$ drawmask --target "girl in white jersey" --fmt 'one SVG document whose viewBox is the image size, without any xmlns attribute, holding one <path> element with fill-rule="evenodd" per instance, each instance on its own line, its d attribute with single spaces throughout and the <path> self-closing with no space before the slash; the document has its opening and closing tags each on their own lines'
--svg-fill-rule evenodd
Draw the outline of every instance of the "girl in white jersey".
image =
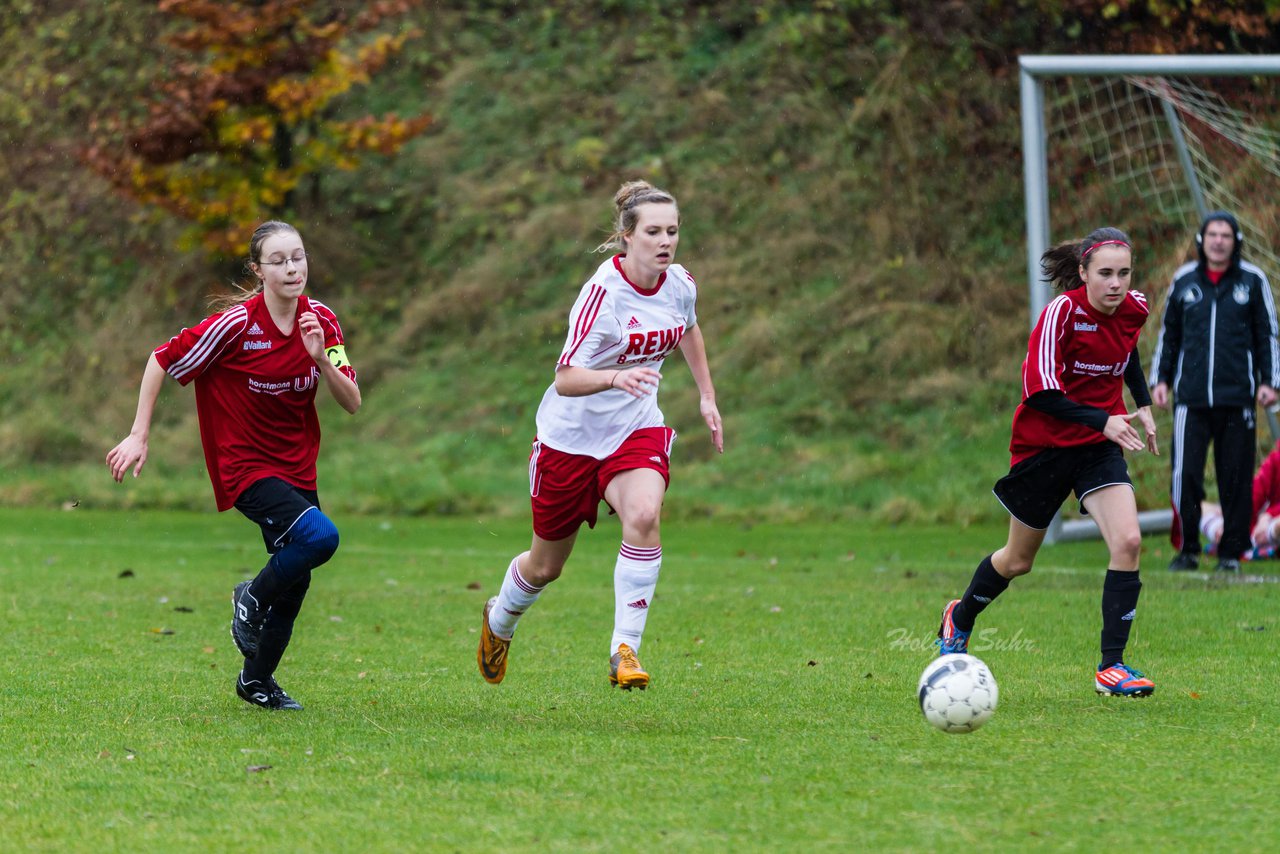
<svg viewBox="0 0 1280 854">
<path fill-rule="evenodd" d="M 609 681 L 625 689 L 648 687 L 649 677 L 636 658 L 662 560 L 659 530 L 661 508 L 669 480 L 669 452 L 676 433 L 665 425 L 656 398 L 663 360 L 678 347 L 684 355 L 700 393 L 700 410 L 716 450 L 723 453 L 723 430 L 702 337 L 695 313 L 696 287 L 692 275 L 673 262 L 679 237 L 679 210 L 673 196 L 642 181 L 625 183 L 615 195 L 615 233 L 599 250 L 622 250 L 601 264 L 582 289 L 570 313 L 568 336 L 556 367 L 555 382 L 546 390 L 536 415 L 537 431 L 529 466 L 534 533 L 530 549 L 511 560 L 499 592 L 484 605 L 478 661 L 483 678 L 496 685 L 505 677 L 509 645 L 519 618 L 562 572 L 583 521 L 593 528 L 602 497 L 621 519 L 623 537 L 615 567 L 615 624 L 611 646 Z"/>
</svg>

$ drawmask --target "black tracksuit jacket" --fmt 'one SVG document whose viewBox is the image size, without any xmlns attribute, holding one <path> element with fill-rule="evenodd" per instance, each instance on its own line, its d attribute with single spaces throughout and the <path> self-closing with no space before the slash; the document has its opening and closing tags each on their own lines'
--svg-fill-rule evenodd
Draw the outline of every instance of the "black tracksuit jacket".
<svg viewBox="0 0 1280 854">
<path fill-rule="evenodd" d="M 1200 261 L 1187 263 L 1176 271 L 1165 305 L 1162 327 L 1151 363 L 1150 383 L 1168 382 L 1177 404 L 1195 408 L 1253 405 L 1259 383 L 1280 388 L 1280 352 L 1277 348 L 1277 317 L 1269 282 L 1261 269 L 1236 257 L 1217 285 L 1210 283 L 1202 251 Z"/>
</svg>

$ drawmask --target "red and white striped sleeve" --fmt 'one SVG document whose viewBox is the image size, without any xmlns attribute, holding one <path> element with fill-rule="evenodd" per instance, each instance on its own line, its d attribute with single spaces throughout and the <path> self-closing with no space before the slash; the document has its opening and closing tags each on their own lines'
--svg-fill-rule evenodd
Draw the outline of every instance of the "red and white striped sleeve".
<svg viewBox="0 0 1280 854">
<path fill-rule="evenodd" d="M 1043 311 L 1029 338 L 1027 356 L 1023 366 L 1023 401 L 1040 391 L 1063 391 L 1062 375 L 1064 371 L 1063 340 L 1069 326 L 1074 305 L 1066 295 L 1060 295 L 1050 302 Z"/>
<path fill-rule="evenodd" d="M 335 313 L 326 305 L 314 299 L 309 299 L 309 305 L 319 320 L 324 331 L 324 346 L 331 362 L 345 375 L 354 382 L 358 381 L 356 372 L 347 357 L 345 349 L 345 341 L 340 323 Z"/>
<path fill-rule="evenodd" d="M 192 328 L 185 328 L 167 342 L 156 349 L 154 353 L 160 366 L 182 385 L 187 385 L 216 363 L 246 328 L 248 313 L 244 305 L 237 305 L 207 318 Z"/>
<path fill-rule="evenodd" d="M 611 309 L 608 290 L 603 285 L 588 282 L 581 291 L 569 315 L 569 328 L 565 346 L 558 360 L 558 367 L 586 367 L 590 355 L 599 349 L 598 345 L 609 326 L 607 322 Z"/>
<path fill-rule="evenodd" d="M 685 306 L 686 324 L 686 329 L 691 329 L 697 325 L 696 303 L 697 291 L 696 278 L 686 269 L 680 266 L 680 270 L 687 282 Z"/>
</svg>

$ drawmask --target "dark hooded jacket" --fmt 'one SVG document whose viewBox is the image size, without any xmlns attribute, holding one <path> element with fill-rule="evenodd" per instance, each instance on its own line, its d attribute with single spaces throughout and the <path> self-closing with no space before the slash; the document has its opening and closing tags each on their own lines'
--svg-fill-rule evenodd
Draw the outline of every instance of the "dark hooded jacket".
<svg viewBox="0 0 1280 854">
<path fill-rule="evenodd" d="M 1272 292 L 1266 275 L 1260 268 L 1241 259 L 1243 235 L 1234 216 L 1222 210 L 1207 214 L 1197 235 L 1198 260 L 1186 263 L 1175 272 L 1165 305 L 1162 327 L 1151 363 L 1150 385 L 1166 382 L 1171 387 L 1176 404 L 1197 408 L 1221 406 L 1253 406 L 1259 384 L 1277 387 L 1280 382 L 1280 352 L 1277 348 L 1277 319 Z M 1229 223 L 1236 236 L 1230 265 L 1216 286 L 1209 278 L 1202 238 L 1208 225 L 1216 220 Z"/>
</svg>

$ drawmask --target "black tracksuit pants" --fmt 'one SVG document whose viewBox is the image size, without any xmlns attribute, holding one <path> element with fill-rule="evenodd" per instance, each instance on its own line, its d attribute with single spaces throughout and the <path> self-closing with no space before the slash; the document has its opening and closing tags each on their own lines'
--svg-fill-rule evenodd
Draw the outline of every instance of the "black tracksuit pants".
<svg viewBox="0 0 1280 854">
<path fill-rule="evenodd" d="M 1174 514 L 1171 537 L 1174 547 L 1191 554 L 1198 554 L 1200 547 L 1201 502 L 1204 498 L 1204 474 L 1210 442 L 1214 447 L 1215 472 L 1224 519 L 1224 528 L 1218 552 L 1220 559 L 1238 558 L 1251 547 L 1250 537 L 1252 522 L 1252 483 L 1256 457 L 1256 411 L 1254 406 L 1197 408 L 1177 404 L 1174 409 L 1174 432 L 1171 452 L 1172 474 L 1171 495 Z"/>
</svg>

